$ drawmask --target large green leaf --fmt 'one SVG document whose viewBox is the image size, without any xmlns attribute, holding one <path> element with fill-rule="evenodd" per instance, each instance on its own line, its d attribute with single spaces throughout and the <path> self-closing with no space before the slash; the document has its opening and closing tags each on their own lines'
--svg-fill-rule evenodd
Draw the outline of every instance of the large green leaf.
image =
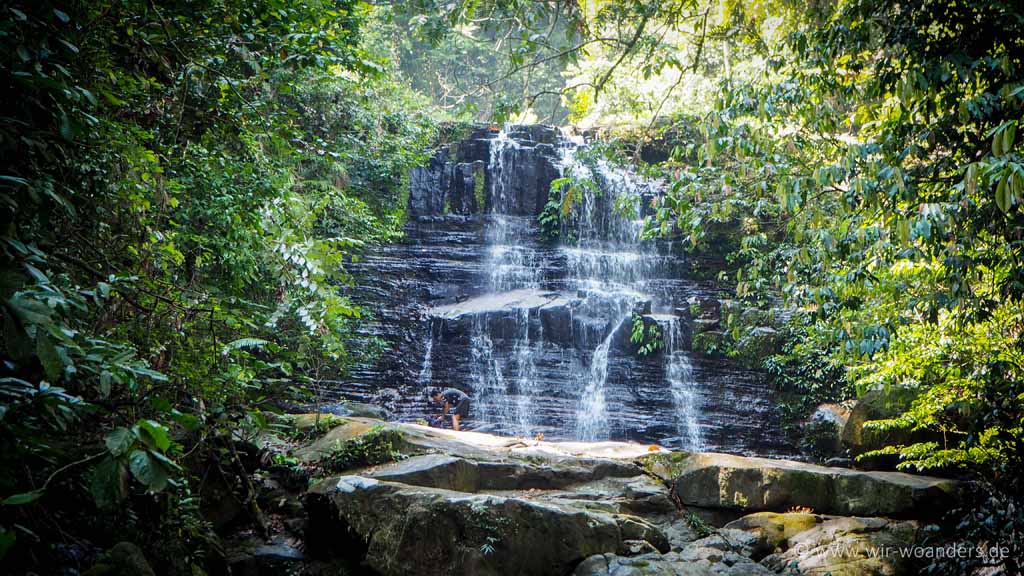
<svg viewBox="0 0 1024 576">
<path fill-rule="evenodd" d="M 90 491 L 97 506 L 102 509 L 111 509 L 124 499 L 127 493 L 127 469 L 115 458 L 107 456 L 93 469 L 90 487 Z"/>
<path fill-rule="evenodd" d="M 129 467 L 133 476 L 139 481 L 146 486 L 149 491 L 155 492 L 163 490 L 166 486 L 168 481 L 168 473 L 163 463 L 152 456 L 148 451 L 142 450 L 133 450 L 129 457 Z"/>
<path fill-rule="evenodd" d="M 53 382 L 57 382 L 61 379 L 64 367 L 60 356 L 54 344 L 47 333 L 43 330 L 39 330 L 37 335 L 36 342 L 37 354 L 45 372 L 47 378 Z"/>
<path fill-rule="evenodd" d="M 33 491 L 12 495 L 0 501 L 0 505 L 6 505 L 10 506 L 27 504 L 39 499 L 43 494 L 43 490 L 35 490 Z"/>
<path fill-rule="evenodd" d="M 131 447 L 134 442 L 135 436 L 130 429 L 121 427 L 114 430 L 107 435 L 105 439 L 105 444 L 110 453 L 115 456 L 120 456 L 126 453 Z"/>
<path fill-rule="evenodd" d="M 17 293 L 8 300 L 7 304 L 23 323 L 41 325 L 49 325 L 52 315 L 52 309 L 45 303 L 30 297 L 23 293 Z"/>
<path fill-rule="evenodd" d="M 145 444 L 151 448 L 164 452 L 170 447 L 170 440 L 167 428 L 156 421 L 150 420 L 139 420 L 136 426 L 139 438 Z"/>
</svg>

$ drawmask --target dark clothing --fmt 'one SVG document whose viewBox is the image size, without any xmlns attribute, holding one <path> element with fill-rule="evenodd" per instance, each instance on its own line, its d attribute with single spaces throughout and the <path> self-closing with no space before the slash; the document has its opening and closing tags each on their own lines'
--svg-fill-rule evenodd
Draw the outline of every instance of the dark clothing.
<svg viewBox="0 0 1024 576">
<path fill-rule="evenodd" d="M 449 415 L 457 414 L 462 418 L 468 417 L 470 406 L 470 397 L 463 392 L 456 389 L 447 389 L 441 393 L 443 400 L 450 406 L 449 411 Z"/>
<path fill-rule="evenodd" d="M 449 404 L 454 406 L 457 405 L 464 400 L 468 400 L 469 396 L 457 389 L 447 389 L 440 393 L 443 400 Z"/>
</svg>

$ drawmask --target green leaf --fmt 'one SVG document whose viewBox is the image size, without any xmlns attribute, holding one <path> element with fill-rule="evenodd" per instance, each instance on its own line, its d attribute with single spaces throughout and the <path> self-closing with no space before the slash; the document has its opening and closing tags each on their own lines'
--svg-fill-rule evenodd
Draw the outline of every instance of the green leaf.
<svg viewBox="0 0 1024 576">
<path fill-rule="evenodd" d="M 13 495 L 6 498 L 2 501 L 0 501 L 0 505 L 4 505 L 15 506 L 30 503 L 40 498 L 43 494 L 43 490 L 36 490 L 32 491 Z"/>
<path fill-rule="evenodd" d="M 32 298 L 22 293 L 16 293 L 8 300 L 7 304 L 24 324 L 49 325 L 51 321 L 52 309 L 44 302 Z"/>
<path fill-rule="evenodd" d="M 199 418 L 194 415 L 180 412 L 176 409 L 171 412 L 171 418 L 177 423 L 188 430 L 195 430 L 199 428 L 200 424 Z"/>
<path fill-rule="evenodd" d="M 8 354 L 10 358 L 16 361 L 23 361 L 29 359 L 33 353 L 32 341 L 18 323 L 13 316 L 9 314 L 4 314 L 4 343 Z"/>
<path fill-rule="evenodd" d="M 270 342 L 257 338 L 241 338 L 228 343 L 222 348 L 222 354 L 227 355 L 230 351 L 235 350 L 254 348 L 261 348 Z"/>
<path fill-rule="evenodd" d="M 99 382 L 100 380 L 100 391 L 102 398 L 107 398 L 110 394 L 112 385 L 113 377 L 112 373 L 106 370 L 101 372 Z"/>
<path fill-rule="evenodd" d="M 153 457 L 148 451 L 140 450 L 134 450 L 129 457 L 129 467 L 133 476 L 147 487 L 148 491 L 157 492 L 166 487 L 168 480 L 168 474 L 163 464 Z"/>
<path fill-rule="evenodd" d="M 1011 203 L 1009 191 L 1007 184 L 1008 177 L 1004 176 L 1000 180 L 997 186 L 995 194 L 995 201 L 999 209 L 1005 214 L 1009 211 Z"/>
<path fill-rule="evenodd" d="M 95 467 L 93 471 L 90 486 L 90 491 L 97 506 L 102 509 L 111 509 L 124 499 L 127 493 L 127 469 L 115 458 L 108 456 Z"/>
<path fill-rule="evenodd" d="M 39 330 L 36 340 L 36 351 L 48 379 L 53 382 L 59 381 L 63 372 L 63 363 L 55 346 L 45 331 Z"/>
<path fill-rule="evenodd" d="M 16 533 L 12 530 L 8 530 L 4 527 L 0 527 L 0 560 L 2 560 L 10 549 L 16 543 Z"/>
<path fill-rule="evenodd" d="M 170 439 L 168 433 L 168 429 L 156 421 L 150 420 L 139 420 L 136 425 L 139 432 L 139 437 L 146 445 L 161 451 L 166 451 L 170 446 Z"/>
<path fill-rule="evenodd" d="M 134 442 L 135 437 L 131 430 L 125 427 L 121 427 L 114 430 L 107 435 L 105 439 L 105 445 L 112 455 L 116 456 L 120 456 L 128 452 Z"/>
</svg>

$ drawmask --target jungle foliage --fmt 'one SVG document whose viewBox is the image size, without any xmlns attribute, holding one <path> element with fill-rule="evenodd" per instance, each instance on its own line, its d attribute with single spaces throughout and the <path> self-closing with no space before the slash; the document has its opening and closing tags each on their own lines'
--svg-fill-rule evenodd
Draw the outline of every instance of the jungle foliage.
<svg viewBox="0 0 1024 576">
<path fill-rule="evenodd" d="M 349 0 L 302 2 L 253 1 L 153 2 L 121 0 L 112 2 L 15 2 L 2 8 L 3 76 L 0 158 L 3 343 L 0 392 L 0 552 L 5 567 L 76 564 L 75 543 L 83 535 L 101 547 L 116 541 L 116 526 L 147 526 L 142 537 L 169 571 L 189 574 L 216 542 L 196 509 L 195 477 L 214 469 L 243 487 L 246 473 L 235 440 L 266 426 L 265 412 L 288 400 L 300 400 L 309 383 L 340 372 L 360 350 L 346 345 L 363 312 L 346 295 L 347 267 L 366 245 L 395 238 L 403 222 L 402 182 L 411 166 L 421 162 L 434 131 L 427 104 L 394 79 L 384 50 L 362 41 L 369 6 Z"/>
<path fill-rule="evenodd" d="M 786 345 L 766 366 L 802 412 L 818 401 L 887 389 L 915 397 L 907 411 L 872 427 L 913 432 L 911 441 L 882 448 L 905 468 L 961 475 L 978 486 L 955 520 L 930 530 L 929 539 L 1011 545 L 1007 571 L 1021 571 L 1024 452 L 1022 205 L 1024 201 L 1024 13 L 1018 1 L 850 0 L 841 2 L 656 0 L 415 0 L 376 7 L 353 0 L 244 0 L 6 3 L 0 14 L 3 79 L 0 154 L 3 346 L 0 385 L 0 553 L 4 563 L 74 563 L 75 532 L 109 545 L 113 525 L 142 530 L 158 560 L 182 574 L 202 565 L 217 544 L 198 509 L 194 478 L 210 462 L 242 486 L 247 471 L 238 441 L 264 428 L 275 402 L 296 398 L 368 350 L 350 340 L 364 313 L 346 295 L 347 267 L 366 246 L 395 238 L 403 222 L 402 180 L 437 135 L 432 118 L 565 118 L 584 126 L 625 123 L 670 152 L 643 168 L 666 183 L 665 193 L 643 208 L 649 238 L 672 238 L 692 252 L 728 251 L 725 276 L 743 308 L 786 307 Z M 562 233 L 588 183 L 570 177 L 555 186 L 540 223 L 550 237 Z M 928 567 L 934 573 L 961 574 L 979 566 L 969 560 Z M 731 325 L 726 354 L 742 341 L 744 325 Z"/>
<path fill-rule="evenodd" d="M 691 252 L 728 251 L 725 279 L 735 286 L 735 298 L 744 305 L 767 309 L 780 303 L 788 309 L 784 353 L 769 359 L 769 367 L 782 386 L 811 402 L 874 391 L 915 398 L 900 416 L 867 424 L 907 440 L 876 452 L 899 457 L 899 468 L 962 475 L 977 483 L 970 503 L 934 537 L 1007 544 L 1013 549 L 1006 570 L 1019 571 L 1024 446 L 1022 209 L 1024 198 L 1024 159 L 1018 133 L 1024 114 L 1024 14 L 1019 3 L 998 0 L 905 2 L 869 0 L 838 2 L 635 2 L 538 3 L 562 12 L 577 32 L 569 46 L 521 43 L 518 62 L 539 62 L 554 54 L 565 59 L 569 78 L 563 89 L 573 122 L 626 119 L 653 139 L 669 133 L 685 135 L 668 142 L 670 157 L 647 168 L 666 183 L 666 193 L 648 206 L 647 237 L 680 240 Z M 540 223 L 550 232 L 571 215 L 573 182 L 561 182 Z M 455 2 L 439 13 L 453 19 L 492 3 Z M 980 566 L 971 560 L 933 565 L 928 570 L 956 574 Z M 742 333 L 721 344 L 728 353 L 743 341 Z M 519 2 L 499 2 L 502 10 L 514 12 Z"/>
</svg>

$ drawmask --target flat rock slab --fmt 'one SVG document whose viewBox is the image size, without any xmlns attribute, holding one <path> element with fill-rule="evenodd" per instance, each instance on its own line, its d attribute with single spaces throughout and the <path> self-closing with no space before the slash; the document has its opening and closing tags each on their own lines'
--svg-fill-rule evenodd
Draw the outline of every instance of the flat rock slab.
<svg viewBox="0 0 1024 576">
<path fill-rule="evenodd" d="M 302 461 L 313 461 L 329 453 L 338 443 L 353 439 L 380 426 L 401 433 L 403 440 L 398 449 L 404 454 L 442 453 L 477 461 L 500 461 L 512 459 L 541 465 L 628 466 L 634 476 L 642 471 L 631 464 L 635 459 L 654 453 L 669 453 L 663 448 L 624 442 L 551 442 L 505 437 L 475 432 L 458 432 L 409 423 L 387 422 L 369 418 L 344 418 L 344 423 L 332 429 L 324 436 L 295 453 Z"/>
<path fill-rule="evenodd" d="M 434 307 L 426 311 L 429 316 L 448 319 L 455 319 L 469 315 L 520 310 L 537 310 L 548 307 L 556 307 L 568 305 L 580 299 L 565 296 L 560 293 L 535 289 L 518 289 L 506 292 L 492 293 L 477 297 L 453 304 Z"/>
<path fill-rule="evenodd" d="M 578 464 L 537 465 L 511 459 L 500 461 L 477 461 L 445 454 L 434 453 L 416 456 L 374 469 L 368 475 L 376 479 L 413 485 L 466 492 L 513 490 L 551 490 L 610 477 L 632 477 L 640 474 L 640 470 L 631 464 L 614 461 L 582 461 Z"/>
<path fill-rule="evenodd" d="M 328 479 L 313 487 L 305 498 L 313 530 L 320 532 L 320 539 L 336 537 L 339 541 L 354 534 L 365 547 L 365 563 L 384 576 L 470 574 L 485 576 L 509 574 L 568 574 L 585 558 L 597 554 L 626 552 L 626 541 L 645 540 L 656 548 L 663 545 L 664 536 L 640 519 L 618 516 L 523 499 L 410 486 L 358 476 L 343 476 Z"/>
<path fill-rule="evenodd" d="M 895 472 L 868 472 L 821 466 L 791 461 L 744 457 L 711 453 L 700 453 L 676 458 L 671 470 L 675 491 L 684 504 L 705 507 L 760 511 L 783 511 L 795 507 L 805 507 L 819 513 L 860 516 L 926 516 L 944 509 L 955 498 L 956 483 L 950 480 Z"/>
</svg>

